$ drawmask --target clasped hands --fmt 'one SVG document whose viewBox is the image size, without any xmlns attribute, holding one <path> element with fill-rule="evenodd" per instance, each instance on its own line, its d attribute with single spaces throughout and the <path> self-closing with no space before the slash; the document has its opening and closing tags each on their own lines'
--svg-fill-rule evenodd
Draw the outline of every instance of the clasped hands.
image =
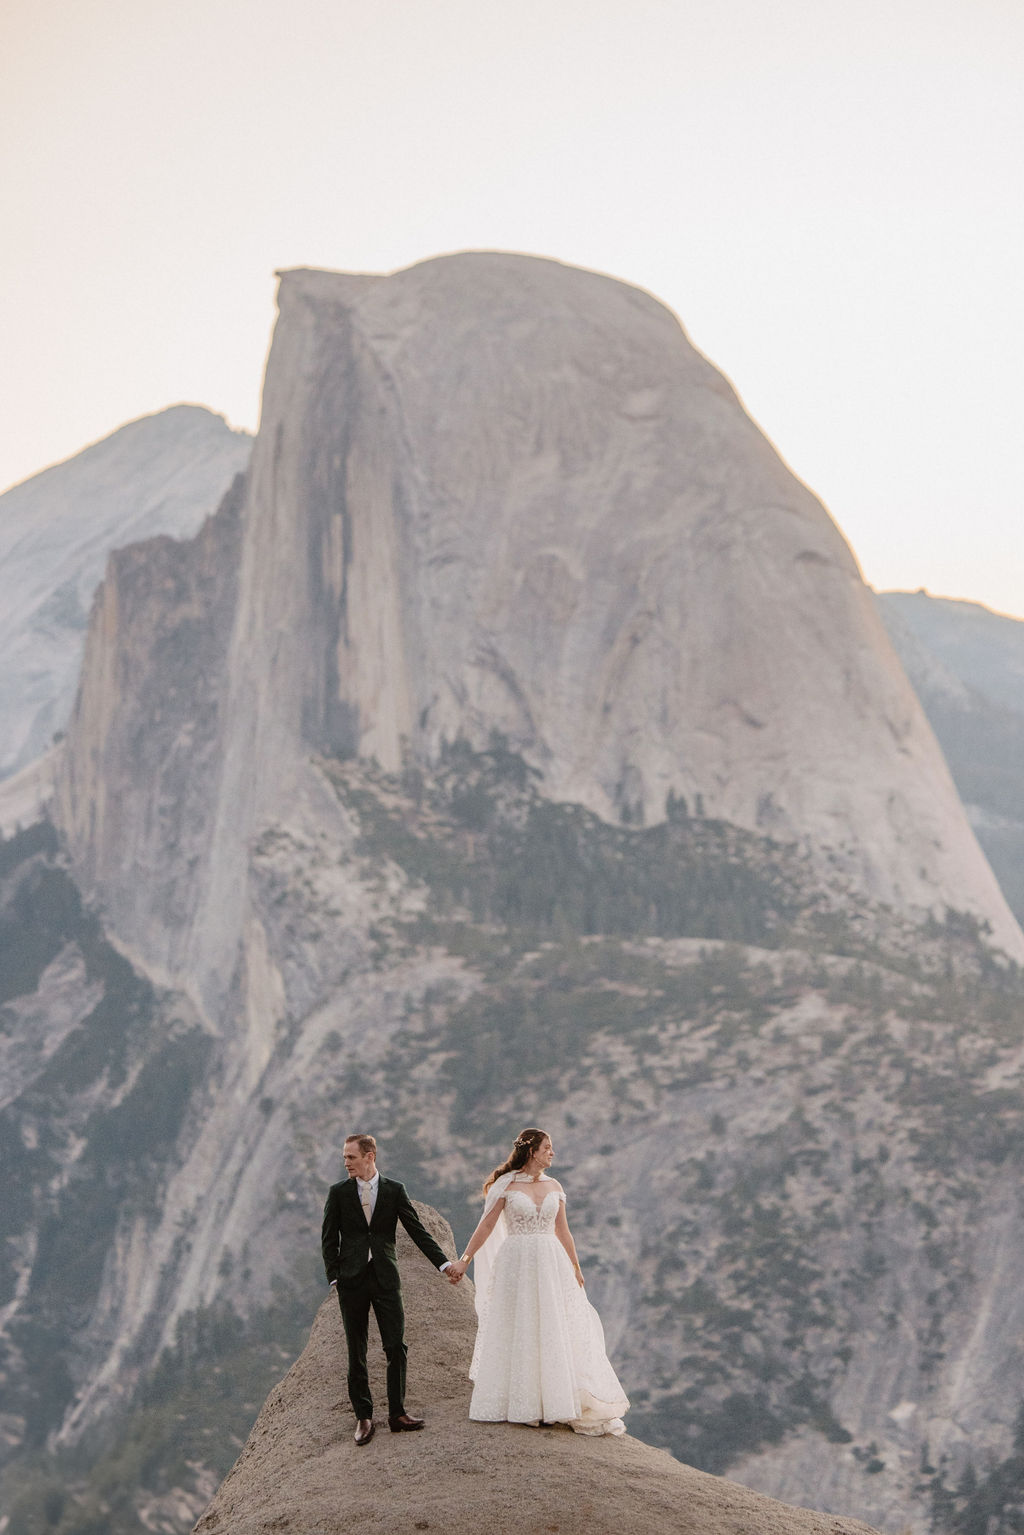
<svg viewBox="0 0 1024 1535">
<path fill-rule="evenodd" d="M 449 1263 L 443 1274 L 451 1284 L 457 1285 L 468 1270 L 468 1263 L 462 1260 L 456 1260 Z M 577 1262 L 574 1266 L 575 1277 L 580 1288 L 585 1287 L 585 1280 Z"/>
</svg>

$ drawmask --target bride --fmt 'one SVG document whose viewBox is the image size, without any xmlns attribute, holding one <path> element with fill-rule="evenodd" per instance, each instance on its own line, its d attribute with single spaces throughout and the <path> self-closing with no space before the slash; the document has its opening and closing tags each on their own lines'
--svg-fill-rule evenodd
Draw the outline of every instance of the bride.
<svg viewBox="0 0 1024 1535">
<path fill-rule="evenodd" d="M 478 1329 L 470 1375 L 474 1385 L 469 1415 L 475 1421 L 532 1423 L 566 1422 L 578 1433 L 593 1435 L 626 1433 L 621 1417 L 629 1404 L 607 1358 L 601 1321 L 585 1295 L 583 1277 L 565 1213 L 565 1195 L 559 1183 L 547 1174 L 554 1155 L 550 1137 L 538 1128 L 527 1128 L 517 1137 L 508 1160 L 485 1181 L 485 1211 L 463 1254 L 449 1270 L 458 1279 L 475 1258 Z"/>
</svg>

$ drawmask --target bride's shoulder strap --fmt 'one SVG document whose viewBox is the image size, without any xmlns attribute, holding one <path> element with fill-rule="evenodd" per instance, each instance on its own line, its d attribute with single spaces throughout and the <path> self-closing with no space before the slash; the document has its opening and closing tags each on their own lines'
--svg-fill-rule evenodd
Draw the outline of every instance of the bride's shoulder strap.
<svg viewBox="0 0 1024 1535">
<path fill-rule="evenodd" d="M 485 1214 L 497 1203 L 499 1199 L 503 1199 L 514 1175 L 510 1173 L 503 1175 L 496 1179 L 487 1192 L 485 1199 Z"/>
</svg>

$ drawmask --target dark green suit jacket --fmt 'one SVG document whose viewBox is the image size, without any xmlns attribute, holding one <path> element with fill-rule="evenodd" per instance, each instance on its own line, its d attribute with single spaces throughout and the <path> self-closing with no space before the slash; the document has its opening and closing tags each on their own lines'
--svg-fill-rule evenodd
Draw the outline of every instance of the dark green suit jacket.
<svg viewBox="0 0 1024 1535">
<path fill-rule="evenodd" d="M 368 1226 L 360 1201 L 356 1179 L 347 1179 L 331 1187 L 325 1205 L 322 1232 L 322 1251 L 328 1282 L 337 1281 L 339 1289 L 351 1288 L 365 1279 L 368 1263 L 372 1256 L 376 1280 L 383 1290 L 400 1290 L 400 1279 L 395 1247 L 397 1224 L 399 1219 L 412 1240 L 437 1268 L 450 1260 L 422 1224 L 402 1184 L 381 1175 L 372 1219 Z"/>
</svg>

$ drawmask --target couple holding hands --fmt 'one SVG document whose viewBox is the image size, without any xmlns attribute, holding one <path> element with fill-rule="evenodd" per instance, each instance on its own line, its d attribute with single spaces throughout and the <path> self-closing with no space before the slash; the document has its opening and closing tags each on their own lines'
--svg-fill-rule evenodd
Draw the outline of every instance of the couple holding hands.
<svg viewBox="0 0 1024 1535">
<path fill-rule="evenodd" d="M 530 1127 L 518 1135 L 508 1158 L 484 1183 L 484 1212 L 460 1259 L 451 1263 L 421 1222 L 402 1184 L 377 1172 L 375 1139 L 367 1134 L 348 1137 L 343 1148 L 347 1179 L 331 1187 L 323 1214 L 322 1249 L 328 1280 L 337 1290 L 348 1348 L 348 1391 L 357 1422 L 355 1443 L 367 1445 L 375 1431 L 366 1357 L 370 1310 L 375 1313 L 387 1362 L 388 1422 L 393 1432 L 419 1430 L 425 1423 L 405 1412 L 406 1349 L 400 1277 L 394 1252 L 398 1220 L 428 1259 L 456 1285 L 474 1260 L 478 1325 L 470 1375 L 474 1385 L 468 1416 L 482 1422 L 563 1423 L 583 1434 L 622 1434 L 628 1403 L 606 1355 L 601 1321 L 589 1301 L 565 1210 L 565 1193 L 548 1171 L 555 1156 L 549 1135 Z"/>
</svg>

